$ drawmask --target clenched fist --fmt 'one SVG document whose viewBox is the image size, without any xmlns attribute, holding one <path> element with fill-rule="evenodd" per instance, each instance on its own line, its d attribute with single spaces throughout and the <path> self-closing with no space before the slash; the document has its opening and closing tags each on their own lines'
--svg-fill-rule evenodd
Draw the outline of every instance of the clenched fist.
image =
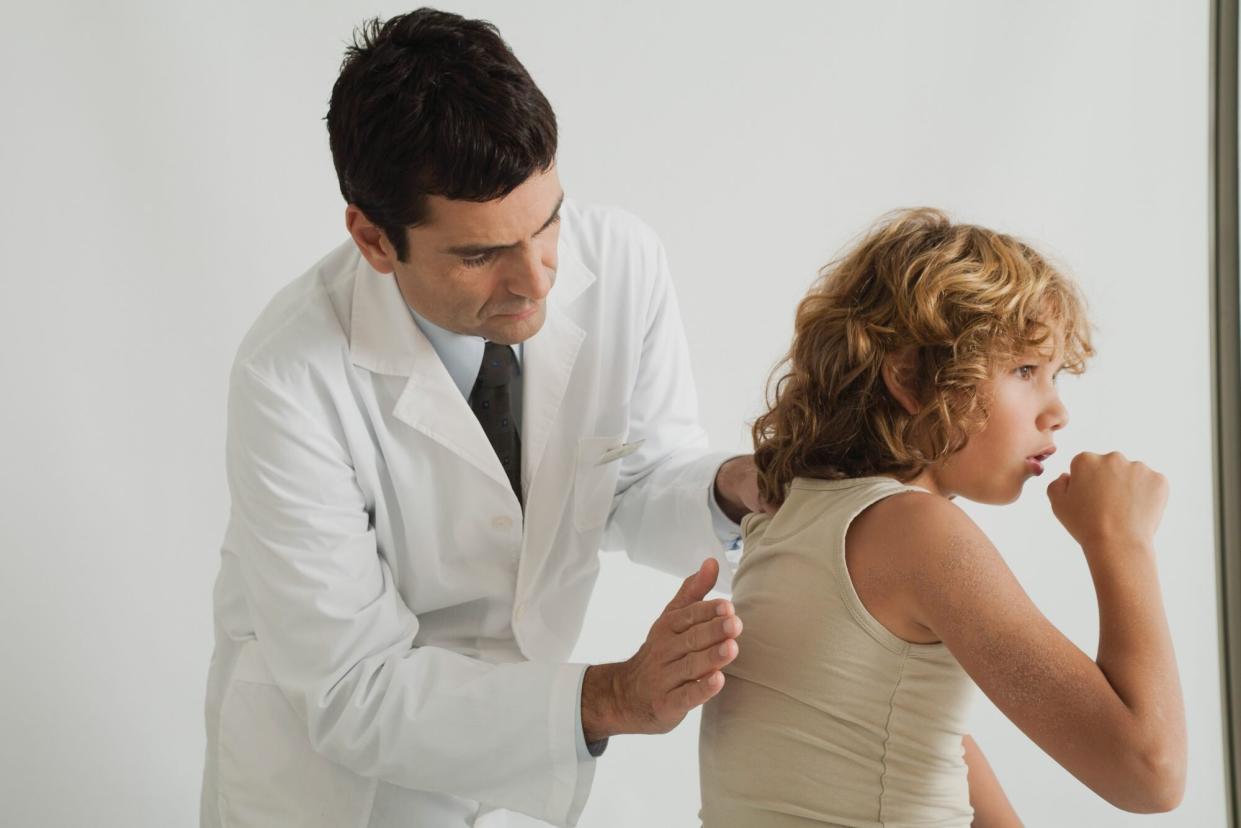
<svg viewBox="0 0 1241 828">
<path fill-rule="evenodd" d="M 1168 484 L 1165 477 L 1142 463 L 1130 461 L 1120 452 L 1112 452 L 1105 455 L 1083 452 L 1074 457 L 1070 464 L 1070 470 L 1049 484 L 1047 491 L 1054 515 L 1088 554 L 1095 550 L 1117 546 L 1150 546 L 1162 516 L 1168 493 Z"/>
</svg>

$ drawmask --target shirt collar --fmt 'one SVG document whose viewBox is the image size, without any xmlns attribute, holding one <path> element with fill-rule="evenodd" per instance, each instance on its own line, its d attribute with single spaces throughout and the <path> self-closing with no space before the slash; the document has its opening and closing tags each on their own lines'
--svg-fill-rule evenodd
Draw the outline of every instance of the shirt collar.
<svg viewBox="0 0 1241 828">
<path fill-rule="evenodd" d="M 407 304 L 416 325 L 428 340 L 463 396 L 468 399 L 480 371 L 486 341 L 481 337 L 453 332 L 436 325 L 423 317 Z M 520 369 L 522 362 L 522 343 L 511 346 Z"/>
</svg>

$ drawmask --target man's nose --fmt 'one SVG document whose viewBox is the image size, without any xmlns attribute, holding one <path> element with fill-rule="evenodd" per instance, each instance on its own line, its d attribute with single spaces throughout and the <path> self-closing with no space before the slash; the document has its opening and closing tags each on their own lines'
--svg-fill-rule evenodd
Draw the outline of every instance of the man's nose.
<svg viewBox="0 0 1241 828">
<path fill-rule="evenodd" d="M 546 257 L 538 245 L 531 245 L 525 252 L 516 265 L 516 269 L 510 274 L 509 289 L 513 293 L 534 301 L 542 300 L 550 291 L 552 285 L 555 261 L 549 266 L 546 261 Z"/>
</svg>

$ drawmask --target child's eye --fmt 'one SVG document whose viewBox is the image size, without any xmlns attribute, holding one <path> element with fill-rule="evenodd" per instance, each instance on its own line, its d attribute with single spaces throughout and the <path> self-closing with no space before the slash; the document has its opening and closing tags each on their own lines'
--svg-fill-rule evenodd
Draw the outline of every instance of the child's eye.
<svg viewBox="0 0 1241 828">
<path fill-rule="evenodd" d="M 483 266 L 492 260 L 495 254 L 492 252 L 486 252 L 476 256 L 470 257 L 463 257 L 461 260 L 462 265 L 468 268 L 475 268 Z"/>
<path fill-rule="evenodd" d="M 1016 369 L 1016 371 L 1020 377 L 1020 378 L 1024 380 L 1032 378 L 1038 366 L 1030 365 L 1023 365 Z"/>
</svg>

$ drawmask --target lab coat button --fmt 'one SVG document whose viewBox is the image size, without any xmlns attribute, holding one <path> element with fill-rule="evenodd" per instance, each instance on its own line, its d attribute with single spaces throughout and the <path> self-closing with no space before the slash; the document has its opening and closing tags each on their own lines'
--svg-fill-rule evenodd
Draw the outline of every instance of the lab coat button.
<svg viewBox="0 0 1241 828">
<path fill-rule="evenodd" d="M 507 516 L 498 516 L 492 519 L 492 526 L 499 530 L 506 530 L 510 528 L 513 522 L 511 518 Z"/>
</svg>

